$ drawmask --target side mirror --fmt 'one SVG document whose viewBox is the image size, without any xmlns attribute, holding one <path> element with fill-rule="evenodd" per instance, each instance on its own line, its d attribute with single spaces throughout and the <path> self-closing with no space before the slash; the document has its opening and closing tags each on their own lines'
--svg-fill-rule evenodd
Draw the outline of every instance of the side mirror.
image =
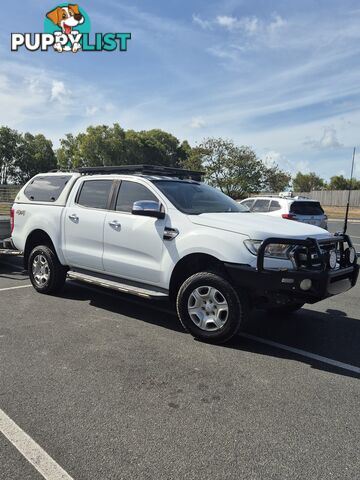
<svg viewBox="0 0 360 480">
<path fill-rule="evenodd" d="M 165 212 L 161 204 L 155 201 L 143 200 L 134 202 L 132 209 L 132 214 L 135 215 L 151 217 L 161 219 L 165 218 Z"/>
</svg>

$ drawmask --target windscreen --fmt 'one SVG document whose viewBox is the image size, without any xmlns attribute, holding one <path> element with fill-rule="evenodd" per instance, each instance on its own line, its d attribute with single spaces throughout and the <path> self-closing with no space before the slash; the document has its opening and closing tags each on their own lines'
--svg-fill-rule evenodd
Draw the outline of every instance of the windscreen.
<svg viewBox="0 0 360 480">
<path fill-rule="evenodd" d="M 294 202 L 292 203 L 290 208 L 290 212 L 294 214 L 305 215 L 322 215 L 325 213 L 324 212 L 319 202 L 315 202 L 311 201 L 307 202 L 306 201 L 302 201 L 300 202 Z"/>
<path fill-rule="evenodd" d="M 205 213 L 220 213 L 249 212 L 247 208 L 236 202 L 218 190 L 202 183 L 189 182 L 183 181 L 177 181 L 155 180 L 153 182 L 173 204 L 177 208 L 184 213 L 193 215 L 197 215 Z"/>
</svg>

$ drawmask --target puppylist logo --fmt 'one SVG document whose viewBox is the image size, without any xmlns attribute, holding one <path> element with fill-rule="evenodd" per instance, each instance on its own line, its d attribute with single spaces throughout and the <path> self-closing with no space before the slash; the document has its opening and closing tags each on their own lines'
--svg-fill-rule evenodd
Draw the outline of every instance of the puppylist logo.
<svg viewBox="0 0 360 480">
<path fill-rule="evenodd" d="M 81 50 L 85 52 L 102 51 L 112 52 L 117 51 L 126 52 L 128 46 L 128 42 L 131 38 L 131 33 L 96 33 L 92 39 L 90 37 L 90 19 L 86 12 L 76 4 L 62 3 L 46 13 L 44 21 L 44 33 L 11 33 L 11 51 L 17 51 L 22 47 L 30 51 L 48 51 L 49 48 L 53 48 L 57 53 L 68 52 L 76 53 Z"/>
</svg>

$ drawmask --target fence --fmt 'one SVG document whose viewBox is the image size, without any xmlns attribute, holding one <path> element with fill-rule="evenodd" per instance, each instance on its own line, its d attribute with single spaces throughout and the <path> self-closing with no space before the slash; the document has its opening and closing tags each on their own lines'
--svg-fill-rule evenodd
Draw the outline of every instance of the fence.
<svg viewBox="0 0 360 480">
<path fill-rule="evenodd" d="M 16 185 L 0 185 L 0 203 L 9 203 L 13 202 L 17 194 L 21 187 L 22 186 Z"/>
<path fill-rule="evenodd" d="M 308 197 L 312 199 L 317 200 L 324 206 L 328 206 L 345 207 L 347 203 L 348 199 L 349 192 L 346 190 L 331 190 L 327 191 L 325 190 L 323 191 L 301 192 L 294 193 L 294 195 L 298 195 Z M 360 207 L 360 190 L 355 190 L 351 192 L 350 201 L 350 206 L 355 207 Z"/>
<path fill-rule="evenodd" d="M 0 216 L 8 216 L 10 211 L 10 207 L 14 200 L 17 194 L 21 187 L 22 186 L 16 185 L 0 185 Z"/>
</svg>

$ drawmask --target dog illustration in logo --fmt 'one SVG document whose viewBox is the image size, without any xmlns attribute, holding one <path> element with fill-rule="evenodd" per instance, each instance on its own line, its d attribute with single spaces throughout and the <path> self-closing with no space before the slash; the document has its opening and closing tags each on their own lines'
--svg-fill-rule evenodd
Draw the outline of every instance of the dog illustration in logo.
<svg viewBox="0 0 360 480">
<path fill-rule="evenodd" d="M 80 13 L 79 8 L 77 4 L 69 4 L 65 7 L 57 7 L 51 11 L 46 14 L 46 17 L 52 21 L 56 25 L 61 28 L 62 32 L 56 32 L 54 33 L 57 37 L 62 34 L 71 35 L 69 34 L 76 35 L 80 33 L 72 28 L 82 24 L 83 24 L 85 20 L 83 15 Z M 72 50 L 75 53 L 81 49 L 81 43 L 75 42 L 71 47 L 68 45 L 63 46 L 59 41 L 54 44 L 54 49 L 59 52 Z"/>
</svg>

